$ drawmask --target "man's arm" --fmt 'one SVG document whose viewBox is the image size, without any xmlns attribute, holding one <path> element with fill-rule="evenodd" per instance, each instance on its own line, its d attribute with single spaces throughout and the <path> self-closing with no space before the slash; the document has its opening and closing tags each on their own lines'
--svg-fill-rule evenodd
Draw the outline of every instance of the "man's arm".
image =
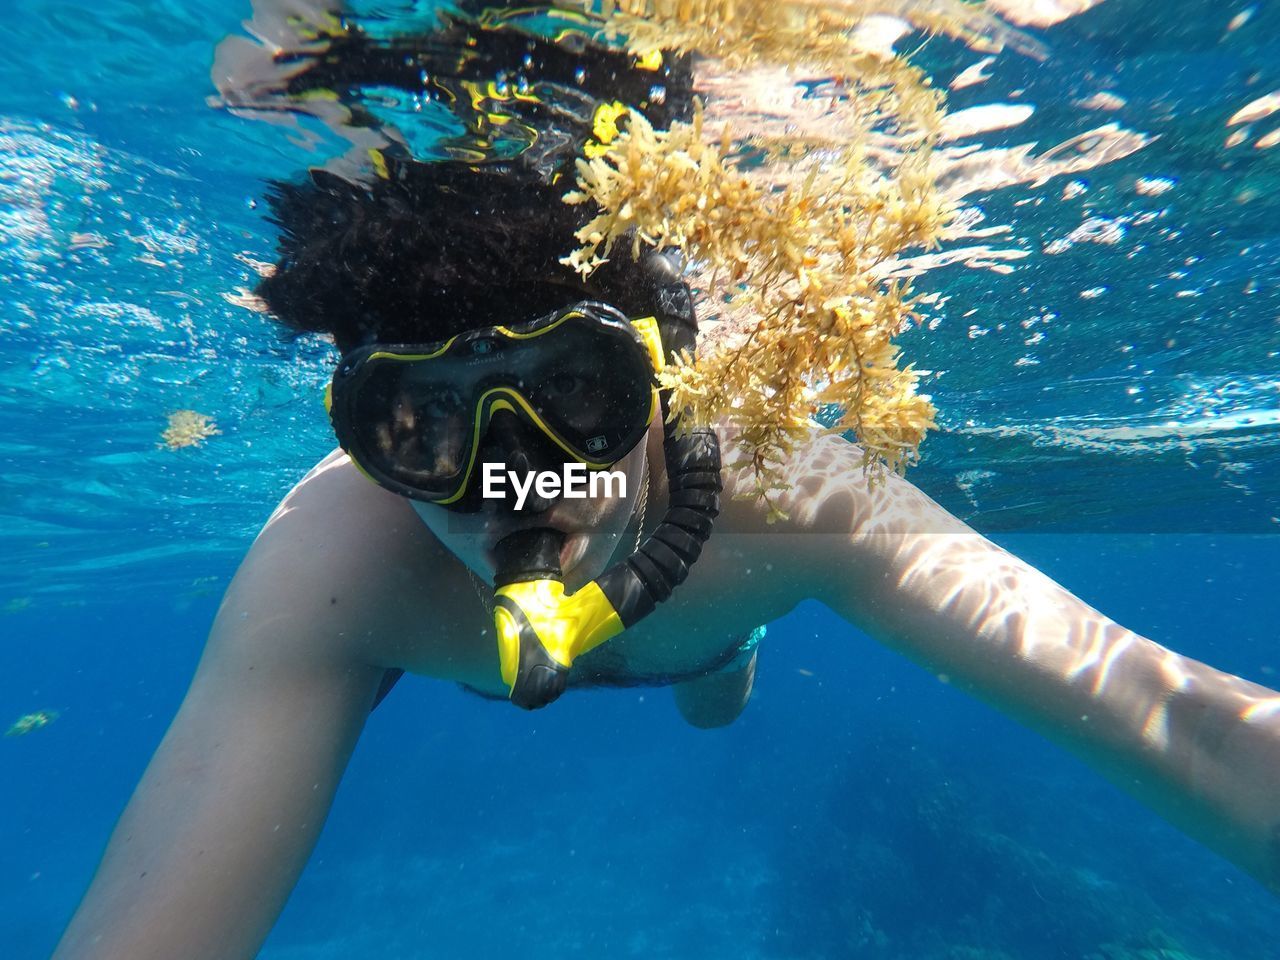
<svg viewBox="0 0 1280 960">
<path fill-rule="evenodd" d="M 905 481 L 893 476 L 869 492 L 858 466 L 858 450 L 834 437 L 817 443 L 797 470 L 795 487 L 785 504 L 796 542 L 791 551 L 818 585 L 818 597 L 852 624 L 1068 748 L 1184 830 L 1280 892 L 1280 694 L 1179 655 L 1116 624 L 1047 577 L 965 526 Z"/>
<path fill-rule="evenodd" d="M 55 959 L 156 960 L 252 957 L 265 938 L 307 860 L 371 704 L 381 673 L 373 668 L 290 657 L 267 626 L 248 630 L 233 609 L 224 606 L 191 688 L 117 826 L 91 886 L 55 954 Z M 274 622 L 274 629 L 288 631 L 287 617 Z"/>
<path fill-rule="evenodd" d="M 285 499 L 251 549 L 224 598 L 191 688 L 116 828 L 90 888 L 59 945 L 54 960 L 197 960 L 253 957 L 282 908 L 318 836 L 340 778 L 368 714 L 386 662 L 395 657 L 401 606 L 418 592 L 406 589 L 406 581 L 428 577 L 416 519 L 399 499 L 377 490 L 340 458 L 329 457 Z"/>
</svg>

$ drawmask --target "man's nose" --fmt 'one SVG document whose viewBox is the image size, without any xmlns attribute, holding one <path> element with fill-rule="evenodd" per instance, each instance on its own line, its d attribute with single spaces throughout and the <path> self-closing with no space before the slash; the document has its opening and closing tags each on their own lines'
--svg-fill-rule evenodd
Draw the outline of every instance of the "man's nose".
<svg viewBox="0 0 1280 960">
<path fill-rule="evenodd" d="M 479 455 L 482 462 L 497 463 L 505 470 L 524 475 L 538 469 L 535 454 L 536 437 L 531 436 L 532 432 L 517 414 L 506 408 L 495 412 L 490 419 L 480 445 Z"/>
<path fill-rule="evenodd" d="M 492 415 L 479 450 L 480 469 L 484 463 L 498 463 L 502 470 L 519 477 L 522 484 L 527 482 L 530 475 L 559 465 L 559 459 L 553 464 L 547 450 L 550 442 L 513 411 L 502 409 Z M 555 503 L 554 499 L 539 497 L 531 485 L 520 514 L 540 513 L 549 510 Z M 515 512 L 516 496 L 512 483 L 503 484 L 504 496 L 501 501 L 494 501 L 500 508 Z"/>
</svg>

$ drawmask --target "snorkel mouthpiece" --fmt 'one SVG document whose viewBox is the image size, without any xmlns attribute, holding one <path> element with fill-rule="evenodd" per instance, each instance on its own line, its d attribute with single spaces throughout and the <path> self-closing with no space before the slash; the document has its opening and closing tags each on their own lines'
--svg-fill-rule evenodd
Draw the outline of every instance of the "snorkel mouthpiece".
<svg viewBox="0 0 1280 960">
<path fill-rule="evenodd" d="M 565 595 L 559 558 L 565 535 L 556 530 L 541 528 L 513 533 L 495 545 L 497 566 L 494 614 L 502 677 L 512 702 L 525 709 L 538 709 L 556 700 L 565 689 L 568 673 L 574 658 L 621 632 L 625 628 L 617 613 L 594 580 L 572 595 Z"/>
<path fill-rule="evenodd" d="M 560 557 L 566 535 L 552 528 L 535 528 L 515 532 L 500 540 L 494 547 L 496 566 L 495 585 L 499 587 L 512 583 L 542 579 L 560 580 L 562 576 Z"/>
</svg>

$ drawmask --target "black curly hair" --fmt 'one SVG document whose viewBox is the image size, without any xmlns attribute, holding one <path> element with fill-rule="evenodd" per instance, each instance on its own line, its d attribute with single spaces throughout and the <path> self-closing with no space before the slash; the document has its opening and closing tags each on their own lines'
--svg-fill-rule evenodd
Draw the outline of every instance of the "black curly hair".
<svg viewBox="0 0 1280 960">
<path fill-rule="evenodd" d="M 454 13 L 432 33 L 375 41 L 353 26 L 331 41 L 327 53 L 289 81 L 290 96 L 331 90 L 350 106 L 356 122 L 375 123 L 358 96 L 364 87 L 401 88 L 443 104 L 462 125 L 464 133 L 438 140 L 439 157 L 425 160 L 397 147 L 382 151 L 380 176 L 360 183 L 317 168 L 300 181 L 274 181 L 267 190 L 271 221 L 279 228 L 277 269 L 256 288 L 276 318 L 292 329 L 328 334 L 343 352 L 371 342 L 431 342 L 472 327 L 535 317 L 582 298 L 603 298 L 628 313 L 649 312 L 624 250 L 587 282 L 559 260 L 576 247 L 575 232 L 593 215 L 588 205 L 565 205 L 562 195 L 573 186 L 573 164 L 591 135 L 596 106 L 616 100 L 632 105 L 660 130 L 692 109 L 692 78 L 688 58 L 666 57 L 659 73 L 641 68 L 630 54 L 598 44 L 586 33 L 563 32 L 551 40 L 512 22 Z M 522 97 L 505 94 L 511 84 L 520 85 Z"/>
</svg>

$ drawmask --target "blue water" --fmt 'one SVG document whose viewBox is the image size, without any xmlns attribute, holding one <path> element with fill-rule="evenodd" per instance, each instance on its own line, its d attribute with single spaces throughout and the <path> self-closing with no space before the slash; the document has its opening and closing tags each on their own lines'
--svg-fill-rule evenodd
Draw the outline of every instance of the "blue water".
<svg viewBox="0 0 1280 960">
<path fill-rule="evenodd" d="M 1254 881 L 1175 831 L 1073 759 L 869 641 L 819 606 L 808 603 L 769 630 L 752 704 L 730 729 L 707 733 L 684 726 L 663 689 L 576 695 L 533 717 L 422 679 L 406 679 L 369 723 L 315 855 L 261 957 L 668 957 L 1067 960 L 1274 958 L 1280 908 Z M 244 259 L 271 260 L 272 234 L 262 219 L 262 177 L 289 175 L 317 158 L 279 136 L 205 107 L 209 51 L 249 10 L 184 0 L 95 4 L 10 0 L 2 7 L 10 43 L 0 67 L 0 616 L 0 725 L 42 708 L 61 712 L 50 726 L 0 744 L 0 957 L 46 956 L 84 888 L 112 825 L 185 690 L 221 592 L 271 506 L 331 444 L 318 398 L 332 353 L 318 340 L 284 341 L 263 318 L 224 299 L 255 279 Z M 1084 174 L 1085 196 L 1062 202 L 1063 178 L 982 201 L 1033 255 L 1011 276 L 949 269 L 926 282 L 950 295 L 935 330 L 910 333 L 905 347 L 928 370 L 944 424 L 912 478 L 941 502 L 1126 626 L 1213 665 L 1276 687 L 1279 564 L 1280 149 L 1222 148 L 1231 112 L 1280 85 L 1280 12 L 1263 2 L 1237 31 L 1225 27 L 1248 4 L 1110 2 L 1043 34 L 1054 58 L 1043 66 L 1002 55 L 988 84 L 957 93 L 956 106 L 1021 97 L 1040 106 L 1032 126 L 1008 137 L 1053 143 L 1110 119 L 1162 137 L 1134 158 Z M 213 414 L 222 433 L 197 450 L 158 449 L 167 412 L 183 407 Z M 1132 218 L 1120 244 L 1040 252 L 1090 215 Z M 1127 99 L 1117 114 L 1084 116 L 1074 102 L 1102 88 Z M 977 56 L 939 43 L 927 50 L 941 76 Z M 512 832 L 506 813 L 517 798 L 540 812 L 524 832 Z M 1170 178 L 1176 187 L 1158 198 L 1133 193 L 1135 176 Z"/>
</svg>

